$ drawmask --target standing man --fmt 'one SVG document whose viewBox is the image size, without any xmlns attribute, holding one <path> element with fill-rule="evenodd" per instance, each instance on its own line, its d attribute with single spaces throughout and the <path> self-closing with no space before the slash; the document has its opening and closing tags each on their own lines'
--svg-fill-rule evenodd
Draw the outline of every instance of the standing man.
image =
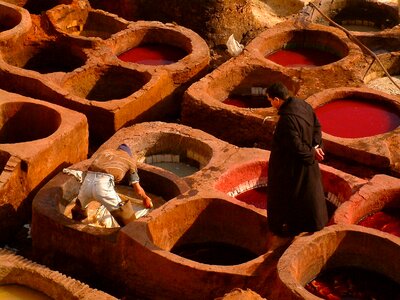
<svg viewBox="0 0 400 300">
<path fill-rule="evenodd" d="M 129 147 L 125 144 L 120 144 L 117 149 L 107 149 L 97 154 L 88 169 L 79 192 L 75 205 L 72 209 L 72 216 L 74 220 L 84 220 L 87 216 L 87 206 L 92 201 L 98 201 L 108 210 L 120 226 L 124 225 L 136 219 L 130 201 L 123 203 L 114 188 L 115 183 L 121 183 L 122 180 L 127 177 L 128 183 L 143 200 L 143 205 L 147 208 L 153 208 L 152 202 L 139 183 L 139 177 L 137 171 L 136 162 Z"/>
<path fill-rule="evenodd" d="M 322 229 L 328 221 L 328 216 L 318 161 L 324 160 L 324 152 L 321 146 L 322 141 L 321 126 L 311 106 L 303 100 L 291 97 L 287 87 L 281 83 L 276 83 L 267 88 L 267 97 L 273 107 L 277 109 L 280 117 L 273 136 L 271 151 L 268 167 L 268 181 L 267 210 L 269 229 L 272 235 L 267 242 L 271 247 L 271 241 L 286 240 L 302 232 L 313 232 Z"/>
</svg>

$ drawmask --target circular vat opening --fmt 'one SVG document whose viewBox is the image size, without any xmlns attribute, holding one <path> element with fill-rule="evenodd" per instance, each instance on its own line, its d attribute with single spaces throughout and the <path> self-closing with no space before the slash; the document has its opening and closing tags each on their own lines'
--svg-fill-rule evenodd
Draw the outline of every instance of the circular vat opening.
<svg viewBox="0 0 400 300">
<path fill-rule="evenodd" d="M 22 52 L 17 53 L 11 52 L 5 59 L 7 63 L 24 69 L 36 71 L 43 74 L 58 72 L 70 72 L 84 65 L 86 61 L 86 56 L 81 49 L 67 45 L 63 45 L 56 42 L 45 42 L 36 47 L 30 46 L 23 49 Z"/>
<path fill-rule="evenodd" d="M 369 214 L 361 219 L 357 224 L 363 226 L 376 229 L 400 237 L 400 207 L 384 207 L 382 210 L 375 212 Z M 400 197 L 396 200 L 400 203 Z"/>
<path fill-rule="evenodd" d="M 400 245 L 393 239 L 388 239 L 382 235 L 374 234 L 375 231 L 364 229 L 359 226 L 352 225 L 344 226 L 333 225 L 311 236 L 293 242 L 282 256 L 278 264 L 278 270 L 279 276 L 286 288 L 286 292 L 292 295 L 301 295 L 301 299 L 308 299 L 313 295 L 326 299 L 375 299 L 397 299 L 400 295 L 400 277 L 396 270 L 400 263 L 398 253 Z M 382 260 L 382 256 L 394 258 L 389 260 Z"/>
<path fill-rule="evenodd" d="M 259 162 L 254 162 L 234 168 L 221 176 L 215 186 L 217 190 L 221 191 L 243 202 L 254 206 L 261 209 L 266 209 L 267 197 L 267 161 L 257 161 Z"/>
<path fill-rule="evenodd" d="M 155 221 L 150 221 L 149 228 L 152 233 L 155 244 L 159 247 L 172 253 L 190 260 L 205 264 L 216 265 L 235 265 L 244 263 L 254 259 L 265 252 L 261 241 L 252 237 L 266 235 L 261 230 L 260 223 L 265 223 L 265 217 L 242 207 L 221 199 L 211 198 L 205 199 L 198 199 L 182 202 L 176 206 L 160 215 Z"/>
<path fill-rule="evenodd" d="M 185 192 L 188 188 L 187 184 L 182 181 L 178 176 L 172 176 L 169 172 L 148 166 L 144 165 L 138 169 L 140 183 L 146 193 L 152 200 L 155 209 L 161 206 L 173 198 Z M 111 216 L 100 203 L 94 201 L 90 202 L 87 210 L 88 218 L 83 220 L 82 223 L 92 226 L 105 228 L 120 227 L 117 223 L 113 221 Z M 119 184 L 114 187 L 118 194 L 123 201 L 130 201 L 133 209 L 137 218 L 147 215 L 151 210 L 145 209 L 143 202 L 141 199 L 128 184 L 128 179 L 126 178 Z M 64 205 L 59 206 L 60 212 L 68 218 L 72 218 L 71 210 L 75 203 L 75 196 L 66 206 Z"/>
<path fill-rule="evenodd" d="M 246 85 L 241 85 L 236 87 L 231 91 L 226 99 L 222 101 L 222 103 L 233 106 L 244 108 L 267 108 L 272 107 L 266 96 L 266 91 L 267 87 L 264 82 L 259 84 L 255 82 L 253 84 L 249 83 Z"/>
<path fill-rule="evenodd" d="M 20 102 L 8 102 L 10 103 L 5 103 L 0 106 L 1 110 L 0 143 L 16 143 L 32 141 L 48 137 L 58 129 L 61 123 L 61 117 L 58 112 L 45 106 L 32 103 Z"/>
<path fill-rule="evenodd" d="M 50 0 L 43 0 L 39 1 L 33 0 L 25 0 L 23 5 L 21 6 L 24 8 L 30 12 L 28 13 L 39 15 L 44 12 L 51 9 L 60 4 L 70 4 L 74 1 L 70 0 L 60 0 L 56 1 Z"/>
<path fill-rule="evenodd" d="M 161 133 L 156 142 L 152 147 L 148 149 L 145 155 L 145 163 L 167 170 L 181 177 L 190 176 L 206 166 L 211 159 L 212 155 L 212 148 L 208 145 L 191 137 L 168 133 Z"/>
<path fill-rule="evenodd" d="M 331 18 L 337 23 L 348 30 L 362 32 L 375 32 L 394 27 L 398 24 L 399 20 L 398 10 L 393 6 L 387 5 L 383 3 L 368 1 L 348 1 L 340 3 L 345 7 L 339 7 L 335 10 L 336 14 Z"/>
<path fill-rule="evenodd" d="M 110 37 L 114 34 L 127 28 L 128 27 L 127 23 L 122 22 L 115 17 L 110 15 L 108 15 L 101 11 L 90 10 L 90 11 L 77 9 L 71 10 L 69 6 L 63 6 L 59 9 L 50 11 L 51 19 L 57 29 L 65 33 L 75 36 L 79 36 L 91 38 L 92 37 L 97 37 L 102 39 L 106 39 Z"/>
<path fill-rule="evenodd" d="M 266 53 L 265 58 L 285 67 L 316 67 L 326 65 L 337 61 L 348 55 L 349 50 L 340 38 L 329 32 L 313 30 L 298 30 L 280 34 L 274 40 L 278 40 L 280 45 L 273 50 Z"/>
<path fill-rule="evenodd" d="M 151 27 L 153 28 L 141 29 L 130 32 L 130 40 L 129 47 L 119 50 L 117 54 L 118 59 L 123 61 L 147 65 L 168 65 L 176 63 L 192 52 L 191 40 L 182 33 L 164 28 Z"/>
<path fill-rule="evenodd" d="M 2 5 L 0 3 L 0 32 L 9 30 L 13 28 L 18 25 L 21 21 L 22 17 L 21 13 L 14 9 L 8 6 Z"/>
<path fill-rule="evenodd" d="M 141 89 L 145 84 L 149 82 L 151 78 L 151 74 L 137 71 L 137 70 L 128 69 L 117 66 L 109 66 L 104 68 L 88 68 L 79 72 L 74 74 L 64 82 L 63 86 L 73 94 L 79 97 L 89 100 L 106 102 L 110 100 L 126 98 Z"/>
<path fill-rule="evenodd" d="M 324 132 L 334 136 L 346 138 L 357 138 L 368 137 L 392 131 L 400 125 L 400 112 L 397 106 L 388 101 L 384 101 L 384 98 L 377 95 L 375 99 L 372 95 L 358 93 L 354 93 L 345 96 L 332 99 L 328 102 L 316 108 L 315 111 Z"/>
<path fill-rule="evenodd" d="M 45 300 L 49 300 L 53 299 L 48 296 L 44 293 L 26 286 L 18 284 L 0 284 L 0 299 L 15 300 L 22 299 Z"/>
</svg>

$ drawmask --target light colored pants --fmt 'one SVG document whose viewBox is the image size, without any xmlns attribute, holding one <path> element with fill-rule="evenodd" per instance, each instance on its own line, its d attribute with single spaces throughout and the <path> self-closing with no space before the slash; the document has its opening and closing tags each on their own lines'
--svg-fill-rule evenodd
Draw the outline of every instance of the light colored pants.
<svg viewBox="0 0 400 300">
<path fill-rule="evenodd" d="M 100 203 L 110 212 L 115 210 L 119 208 L 122 202 L 120 198 L 116 192 L 114 188 L 115 185 L 113 176 L 109 174 L 104 173 L 94 172 L 88 171 L 80 189 L 78 196 L 78 198 L 81 204 L 82 208 L 87 208 L 88 204 L 92 201 L 96 201 Z"/>
</svg>

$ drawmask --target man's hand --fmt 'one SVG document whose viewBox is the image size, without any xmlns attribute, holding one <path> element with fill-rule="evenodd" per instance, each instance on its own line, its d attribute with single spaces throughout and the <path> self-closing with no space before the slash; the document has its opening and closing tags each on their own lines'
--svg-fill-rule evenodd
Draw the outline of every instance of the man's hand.
<svg viewBox="0 0 400 300">
<path fill-rule="evenodd" d="M 315 150 L 315 157 L 318 161 L 322 161 L 324 158 L 325 154 L 322 148 L 317 147 L 316 149 L 315 147 L 316 152 Z"/>
<path fill-rule="evenodd" d="M 151 198 L 147 196 L 146 195 L 143 199 L 143 205 L 147 208 L 153 208 L 153 204 Z"/>
</svg>

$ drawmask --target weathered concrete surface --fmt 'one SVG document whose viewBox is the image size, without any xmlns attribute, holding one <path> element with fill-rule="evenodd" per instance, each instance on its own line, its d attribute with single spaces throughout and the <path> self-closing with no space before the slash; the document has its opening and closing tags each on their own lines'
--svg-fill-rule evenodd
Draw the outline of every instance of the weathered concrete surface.
<svg viewBox="0 0 400 300">
<path fill-rule="evenodd" d="M 31 205 L 32 197 L 38 189 L 44 185 L 47 180 L 66 166 L 81 161 L 87 157 L 89 143 L 88 138 L 88 124 L 85 116 L 81 114 L 56 105 L 10 93 L 0 90 L 0 108 L 2 117 L 0 122 L 2 126 L 0 148 L 2 155 L 2 167 L 0 177 L 0 207 L 1 221 L 0 240 L 5 241 L 14 232 L 15 228 L 29 221 L 31 214 Z"/>
<path fill-rule="evenodd" d="M 11 252 L 0 248 L 0 285 L 15 284 L 24 286 L 43 293 L 50 297 L 52 299 L 81 300 L 112 300 L 116 298 L 101 291 L 91 288 L 87 285 L 81 282 L 66 276 L 60 273 L 26 259 Z"/>
</svg>

